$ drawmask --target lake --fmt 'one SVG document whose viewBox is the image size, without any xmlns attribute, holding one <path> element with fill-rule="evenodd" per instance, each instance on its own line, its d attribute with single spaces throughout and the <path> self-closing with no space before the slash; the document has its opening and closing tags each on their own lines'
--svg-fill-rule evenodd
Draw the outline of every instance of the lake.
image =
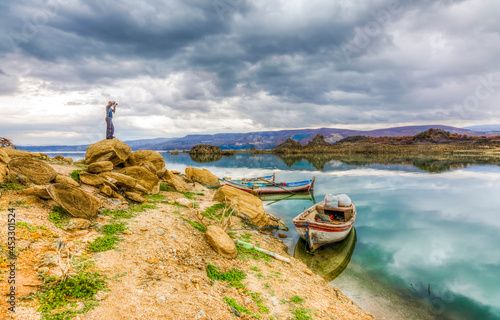
<svg viewBox="0 0 500 320">
<path fill-rule="evenodd" d="M 219 177 L 227 176 L 235 178 L 260 176 L 276 173 L 276 181 L 298 181 L 316 177 L 314 196 L 319 203 L 327 193 L 347 193 L 356 205 L 358 214 L 355 224 L 355 234 L 349 236 L 346 242 L 326 248 L 322 257 L 302 255 L 304 262 L 316 263 L 317 272 L 327 274 L 326 278 L 364 309 L 374 314 L 377 319 L 500 319 L 500 196 L 500 165 L 487 165 L 488 161 L 448 160 L 444 161 L 426 160 L 379 161 L 337 160 L 325 156 L 313 157 L 290 156 L 282 158 L 272 155 L 237 154 L 230 157 L 195 159 L 184 153 L 175 156 L 163 152 L 167 169 L 183 171 L 188 166 L 204 167 Z M 292 223 L 292 218 L 314 203 L 311 198 L 264 202 L 266 211 L 282 219 L 290 228 L 284 241 L 293 256 L 299 238 Z M 73 155 L 75 160 L 83 156 Z"/>
</svg>

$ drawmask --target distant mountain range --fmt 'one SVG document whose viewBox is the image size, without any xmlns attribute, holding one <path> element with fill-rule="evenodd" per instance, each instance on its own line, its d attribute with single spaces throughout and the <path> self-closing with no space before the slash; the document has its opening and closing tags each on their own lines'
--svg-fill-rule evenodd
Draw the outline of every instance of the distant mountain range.
<svg viewBox="0 0 500 320">
<path fill-rule="evenodd" d="M 125 141 L 133 150 L 188 150 L 193 146 L 199 144 L 207 144 L 219 146 L 223 149 L 250 149 L 254 146 L 259 149 L 271 149 L 284 142 L 287 138 L 291 137 L 302 144 L 305 144 L 318 134 L 323 134 L 326 141 L 332 143 L 349 136 L 363 135 L 373 137 L 388 136 L 392 137 L 399 136 L 412 136 L 420 132 L 433 128 L 446 130 L 452 133 L 465 134 L 473 136 L 489 135 L 485 133 L 491 131 L 479 131 L 492 126 L 477 126 L 465 128 L 459 128 L 450 126 L 436 125 L 425 125 L 423 126 L 408 126 L 388 128 L 366 131 L 343 129 L 330 128 L 269 131 L 242 133 L 225 133 L 210 135 L 189 135 L 179 138 L 162 138 Z M 24 150 L 38 152 L 48 152 L 52 151 L 59 152 L 85 151 L 88 145 L 79 145 L 75 146 L 19 146 L 19 149 Z M 500 129 L 500 124 L 495 127 Z M 478 128 L 473 130 L 470 128 Z"/>
<path fill-rule="evenodd" d="M 463 129 L 466 129 L 483 133 L 485 133 L 500 134 L 500 124 L 494 124 L 492 125 L 478 125 L 466 127 Z"/>
</svg>

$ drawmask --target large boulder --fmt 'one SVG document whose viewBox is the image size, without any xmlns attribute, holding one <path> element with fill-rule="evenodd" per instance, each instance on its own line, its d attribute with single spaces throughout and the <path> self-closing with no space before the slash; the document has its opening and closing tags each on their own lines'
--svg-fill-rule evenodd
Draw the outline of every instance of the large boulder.
<svg viewBox="0 0 500 320">
<path fill-rule="evenodd" d="M 125 196 L 130 200 L 140 203 L 144 203 L 148 200 L 144 198 L 138 193 L 134 192 L 125 192 Z"/>
<path fill-rule="evenodd" d="M 152 193 L 156 194 L 159 193 L 159 189 L 160 185 L 158 176 L 150 171 L 143 167 L 137 166 L 132 166 L 130 167 L 126 167 L 119 172 L 135 179 L 137 183 L 144 187 L 147 191 L 147 193 Z"/>
<path fill-rule="evenodd" d="M 216 201 L 225 203 L 231 207 L 237 212 L 238 216 L 254 226 L 260 227 L 269 226 L 269 219 L 265 212 L 262 201 L 257 197 L 249 193 L 230 186 L 221 186 L 214 195 L 213 201 Z"/>
<path fill-rule="evenodd" d="M 166 170 L 165 168 L 158 170 L 157 169 L 155 165 L 151 162 L 150 161 L 147 161 L 143 162 L 138 166 L 146 168 L 148 170 L 159 177 L 162 177 L 157 173 L 160 171 Z"/>
<path fill-rule="evenodd" d="M 157 151 L 147 150 L 138 150 L 140 151 L 135 151 L 130 154 L 125 164 L 127 166 L 137 166 L 144 162 L 148 161 L 154 164 L 157 170 L 162 170 L 165 166 L 164 158 Z"/>
<path fill-rule="evenodd" d="M 8 169 L 6 164 L 0 163 L 0 184 L 1 184 L 5 183 L 8 179 L 9 178 L 8 173 Z"/>
<path fill-rule="evenodd" d="M 192 168 L 190 165 L 189 167 L 185 169 L 186 177 L 191 180 L 199 183 L 206 186 L 215 187 L 219 187 L 219 181 L 218 177 L 212 174 L 209 170 L 205 169 Z"/>
<path fill-rule="evenodd" d="M 189 190 L 189 186 L 183 179 L 178 176 L 167 170 L 164 175 L 163 178 L 165 182 L 169 185 L 169 187 L 176 191 L 181 192 L 188 192 Z"/>
<path fill-rule="evenodd" d="M 98 200 L 78 187 L 71 186 L 71 185 L 57 183 L 47 187 L 47 191 L 52 198 L 56 202 L 73 216 L 79 218 L 83 218 L 87 219 L 94 218 L 97 214 L 100 204 Z"/>
<path fill-rule="evenodd" d="M 227 258 L 233 259 L 237 256 L 237 252 L 236 247 L 234 243 L 230 237 L 218 226 L 211 225 L 207 227 L 206 234 L 206 240 L 209 245 L 218 253 Z"/>
<path fill-rule="evenodd" d="M 8 156 L 12 158 L 17 157 L 29 157 L 42 158 L 46 159 L 48 158 L 45 154 L 41 153 L 25 151 L 18 150 L 11 147 L 3 147 L 5 148 L 0 148 L 0 150 L 4 151 Z"/>
<path fill-rule="evenodd" d="M 110 161 L 101 161 L 99 162 L 95 162 L 89 165 L 88 164 L 87 170 L 88 172 L 98 174 L 98 173 L 112 171 L 114 166 L 113 167 L 113 163 Z"/>
<path fill-rule="evenodd" d="M 63 183 L 75 186 L 79 186 L 79 183 L 75 181 L 75 180 L 68 176 L 60 175 L 60 174 L 56 176 L 55 181 L 57 183 Z"/>
<path fill-rule="evenodd" d="M 33 195 L 46 200 L 51 199 L 51 197 L 47 191 L 46 188 L 48 186 L 33 186 L 26 189 L 18 191 L 18 194 L 21 195 L 29 196 Z"/>
<path fill-rule="evenodd" d="M 132 177 L 121 173 L 115 172 L 104 172 L 99 174 L 99 176 L 116 186 L 128 189 L 133 189 L 135 188 L 137 184 L 136 180 Z"/>
<path fill-rule="evenodd" d="M 0 164 L 5 164 L 5 165 L 9 163 L 11 159 L 9 155 L 3 150 L 0 149 Z"/>
<path fill-rule="evenodd" d="M 105 161 L 111 161 L 114 167 L 125 162 L 130 155 L 131 149 L 128 145 L 121 141 L 115 138 L 116 139 L 108 139 L 102 140 L 91 145 L 87 149 L 85 159 L 87 164 L 89 165 L 96 162 Z"/>
<path fill-rule="evenodd" d="M 41 161 L 26 157 L 19 157 L 11 160 L 8 165 L 9 170 L 17 177 L 24 181 L 30 181 L 37 185 L 47 184 L 54 180 L 58 173 L 48 164 L 42 161 Z"/>
<path fill-rule="evenodd" d="M 84 171 L 83 171 L 79 173 L 79 175 L 80 181 L 84 184 L 85 184 L 93 186 L 99 186 L 103 184 L 105 180 L 104 178 L 94 174 Z"/>
</svg>

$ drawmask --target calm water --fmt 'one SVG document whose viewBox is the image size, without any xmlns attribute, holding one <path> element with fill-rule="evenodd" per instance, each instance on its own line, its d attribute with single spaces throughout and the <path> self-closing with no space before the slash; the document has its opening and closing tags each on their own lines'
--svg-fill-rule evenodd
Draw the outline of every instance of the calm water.
<svg viewBox="0 0 500 320">
<path fill-rule="evenodd" d="M 218 176 L 241 177 L 252 177 L 276 172 L 276 181 L 293 180 L 303 180 L 316 176 L 314 197 L 320 202 L 326 193 L 347 193 L 356 204 L 358 215 L 355 225 L 357 237 L 341 250 L 332 250 L 333 254 L 346 255 L 344 262 L 349 262 L 344 271 L 331 282 L 352 298 L 364 309 L 375 314 L 380 319 L 500 319 L 500 189 L 500 167 L 495 165 L 438 165 L 439 170 L 429 170 L 429 165 L 379 164 L 348 164 L 335 160 L 308 161 L 298 158 L 283 160 L 272 155 L 235 155 L 212 162 L 196 163 L 186 153 L 175 156 L 165 153 L 166 168 L 182 171 L 189 165 L 206 168 Z M 290 227 L 285 242 L 289 247 L 289 253 L 293 254 L 298 238 L 292 223 L 293 217 L 313 204 L 312 200 L 286 200 L 273 203 L 265 201 L 266 211 L 279 217 Z"/>
</svg>

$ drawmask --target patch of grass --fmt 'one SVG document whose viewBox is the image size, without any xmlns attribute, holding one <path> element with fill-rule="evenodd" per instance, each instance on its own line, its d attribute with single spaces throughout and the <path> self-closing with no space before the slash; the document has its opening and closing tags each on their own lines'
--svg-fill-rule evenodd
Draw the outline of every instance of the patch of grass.
<svg viewBox="0 0 500 320">
<path fill-rule="evenodd" d="M 206 231 L 206 227 L 204 225 L 197 222 L 192 221 L 183 217 L 180 217 L 180 218 L 188 223 L 193 227 L 199 231 L 203 233 L 207 232 Z"/>
<path fill-rule="evenodd" d="M 247 233 L 240 235 L 242 239 L 249 241 L 247 240 L 251 240 L 251 234 Z"/>
<path fill-rule="evenodd" d="M 251 266 L 250 269 L 254 271 L 259 271 L 259 268 L 255 266 Z"/>
<path fill-rule="evenodd" d="M 236 233 L 234 232 L 231 231 L 227 232 L 228 236 L 233 239 L 237 238 L 236 237 Z"/>
<path fill-rule="evenodd" d="M 261 296 L 259 293 L 254 293 L 250 292 L 249 294 L 251 298 L 257 304 L 260 313 L 269 313 L 269 308 L 265 305 Z"/>
<path fill-rule="evenodd" d="M 152 204 L 140 204 L 136 205 L 129 207 L 130 212 L 134 212 L 138 213 L 143 212 L 147 209 L 154 209 L 158 208 L 154 205 Z"/>
<path fill-rule="evenodd" d="M 187 206 L 179 204 L 178 202 L 170 203 L 167 202 L 166 204 L 182 208 L 188 208 Z"/>
<path fill-rule="evenodd" d="M 240 305 L 232 298 L 224 297 L 223 300 L 226 304 L 232 307 L 240 313 L 245 313 L 253 317 L 260 319 L 260 314 L 254 314 L 247 308 Z"/>
<path fill-rule="evenodd" d="M 268 261 L 268 262 L 272 260 L 272 258 L 265 254 L 253 248 L 249 249 L 245 248 L 241 246 L 236 246 L 236 248 L 238 252 L 238 259 L 242 260 L 243 261 L 247 261 L 250 259 L 254 259 L 252 260 L 259 261 L 263 260 Z"/>
<path fill-rule="evenodd" d="M 148 200 L 150 202 L 158 202 L 162 200 L 166 199 L 166 196 L 159 194 L 149 194 L 145 196 Z"/>
<path fill-rule="evenodd" d="M 120 238 L 114 235 L 106 235 L 97 238 L 93 241 L 89 243 L 88 247 L 91 252 L 101 252 L 110 250 L 115 248 L 115 244 L 121 240 Z"/>
<path fill-rule="evenodd" d="M 241 281 L 245 278 L 245 274 L 243 271 L 233 268 L 228 271 L 224 272 L 220 272 L 217 267 L 209 263 L 206 270 L 208 277 L 213 280 L 222 281 L 227 281 L 229 285 L 230 285 L 236 288 L 244 288 L 245 286 Z"/>
<path fill-rule="evenodd" d="M 219 219 L 223 216 L 222 215 L 221 211 L 225 209 L 227 205 L 220 203 L 211 206 L 205 209 L 201 214 L 203 216 L 210 219 Z"/>
<path fill-rule="evenodd" d="M 70 173 L 70 177 L 76 181 L 76 182 L 80 183 L 80 177 L 79 175 L 81 171 L 82 173 L 82 170 L 75 170 Z"/>
<path fill-rule="evenodd" d="M 16 222 L 16 227 L 25 229 L 31 233 L 37 232 L 40 230 L 47 230 L 47 227 L 39 225 L 33 224 L 26 222 Z"/>
<path fill-rule="evenodd" d="M 180 211 L 179 210 L 175 210 L 174 212 L 173 210 L 173 214 L 180 214 Z"/>
<path fill-rule="evenodd" d="M 160 184 L 160 191 L 173 192 L 177 192 L 174 190 L 169 188 L 169 185 L 165 184 Z"/>
<path fill-rule="evenodd" d="M 121 233 L 127 229 L 129 229 L 126 227 L 126 223 L 122 222 L 120 223 L 116 223 L 108 225 L 104 225 L 102 231 L 103 234 L 108 235 L 113 235 Z"/>
<path fill-rule="evenodd" d="M 259 279 L 262 279 L 263 278 L 263 274 L 261 273 L 257 273 L 256 277 Z"/>
<path fill-rule="evenodd" d="M 1 185 L 0 184 L 0 188 L 6 190 L 21 190 L 25 189 L 25 187 L 14 182 L 7 182 Z"/>
<path fill-rule="evenodd" d="M 199 207 L 199 203 L 197 202 L 193 202 L 192 204 L 192 208 L 195 209 Z"/>
<path fill-rule="evenodd" d="M 43 314 L 42 317 L 43 320 L 69 320 L 73 318 L 77 315 L 86 313 L 99 305 L 99 303 L 92 301 L 85 301 L 83 302 L 84 306 L 81 310 L 75 310 L 67 309 L 61 312 L 52 313 L 48 314 Z"/>
<path fill-rule="evenodd" d="M 291 302 L 299 304 L 304 302 L 305 300 L 305 299 L 299 296 L 296 295 L 291 298 L 290 299 Z"/>
<path fill-rule="evenodd" d="M 29 208 L 29 205 L 25 205 L 26 201 L 27 200 L 10 200 L 9 202 L 9 206 L 16 207 L 20 207 Z"/>
<path fill-rule="evenodd" d="M 270 290 L 272 288 L 270 284 L 268 283 L 264 283 L 263 286 L 264 289 L 269 289 Z"/>
<path fill-rule="evenodd" d="M 102 214 L 108 216 L 113 216 L 113 218 L 118 219 L 122 218 L 129 219 L 133 217 L 134 215 L 131 213 L 125 210 L 112 210 L 106 209 L 102 211 Z"/>
<path fill-rule="evenodd" d="M 290 311 L 294 316 L 295 317 L 291 319 L 293 320 L 307 320 L 312 319 L 312 316 L 310 314 L 311 310 L 310 309 L 302 308 L 295 308 L 290 310 Z"/>
<path fill-rule="evenodd" d="M 70 222 L 70 218 L 71 216 L 66 210 L 59 206 L 54 206 L 49 214 L 49 221 L 50 221 L 57 227 L 63 229 Z"/>
<path fill-rule="evenodd" d="M 98 291 L 106 288 L 106 284 L 105 277 L 98 272 L 83 271 L 67 278 L 62 281 L 57 280 L 56 277 L 50 277 L 44 276 L 44 283 L 41 287 L 38 295 L 38 299 L 40 304 L 38 311 L 42 312 L 44 319 L 71 319 L 68 314 L 68 310 L 55 314 L 49 313 L 53 310 L 61 309 L 66 307 L 68 303 L 76 305 L 76 301 L 82 300 L 89 301 L 94 300 L 94 296 Z M 85 312 L 89 310 L 88 308 Z"/>
</svg>

